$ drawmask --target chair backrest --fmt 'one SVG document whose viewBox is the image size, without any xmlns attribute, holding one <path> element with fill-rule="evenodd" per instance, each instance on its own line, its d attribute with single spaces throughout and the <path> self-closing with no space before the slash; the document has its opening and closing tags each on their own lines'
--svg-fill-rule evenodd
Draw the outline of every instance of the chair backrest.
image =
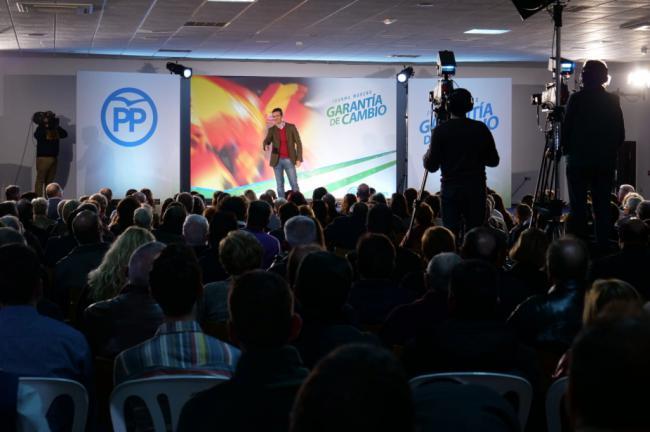
<svg viewBox="0 0 650 432">
<path fill-rule="evenodd" d="M 227 377 L 211 376 L 179 375 L 165 376 L 127 381 L 117 386 L 112 393 L 110 403 L 110 410 L 113 427 L 116 432 L 126 431 L 124 417 L 125 403 L 128 398 L 135 396 L 143 401 L 152 418 L 154 430 L 158 432 L 163 432 L 167 430 L 160 398 L 163 396 L 167 399 L 170 413 L 172 430 L 176 430 L 177 425 L 181 411 L 186 402 L 195 394 L 228 380 Z"/>
<path fill-rule="evenodd" d="M 517 407 L 517 414 L 523 431 L 525 428 L 532 401 L 532 386 L 527 380 L 518 376 L 500 373 L 480 372 L 453 372 L 451 373 L 445 373 L 429 374 L 416 377 L 410 380 L 410 385 L 412 389 L 440 380 L 453 380 L 463 383 L 468 383 L 487 386 L 503 396 L 514 393 L 517 397 L 518 402 Z"/>
<path fill-rule="evenodd" d="M 58 378 L 22 377 L 19 380 L 19 388 L 28 388 L 36 391 L 41 400 L 40 413 L 44 419 L 53 401 L 61 396 L 69 396 L 74 405 L 74 415 L 72 427 L 72 432 L 82 432 L 85 430 L 88 411 L 88 396 L 85 387 L 81 384 L 72 380 Z"/>
<path fill-rule="evenodd" d="M 554 382 L 549 388 L 547 393 L 545 406 L 548 431 L 551 432 L 562 432 L 562 410 L 564 398 L 568 387 L 568 378 L 564 377 Z"/>
</svg>

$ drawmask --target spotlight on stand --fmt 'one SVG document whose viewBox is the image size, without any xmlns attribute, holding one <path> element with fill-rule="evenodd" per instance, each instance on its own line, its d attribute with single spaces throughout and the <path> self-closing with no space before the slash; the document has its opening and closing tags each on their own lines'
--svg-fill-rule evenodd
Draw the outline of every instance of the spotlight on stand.
<svg viewBox="0 0 650 432">
<path fill-rule="evenodd" d="M 414 76 L 414 71 L 413 67 L 409 66 L 410 67 L 406 67 L 396 75 L 397 81 L 401 83 L 406 83 L 410 78 Z"/>
<path fill-rule="evenodd" d="M 179 75 L 186 79 L 187 79 L 191 78 L 193 73 L 192 68 L 187 67 L 177 63 L 169 62 L 168 62 L 166 66 L 166 67 L 170 72 L 170 73 Z"/>
</svg>

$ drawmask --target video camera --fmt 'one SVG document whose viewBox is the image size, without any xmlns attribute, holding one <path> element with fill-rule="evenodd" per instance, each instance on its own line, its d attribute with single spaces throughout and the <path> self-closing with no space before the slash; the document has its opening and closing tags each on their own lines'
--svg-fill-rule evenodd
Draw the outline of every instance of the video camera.
<svg viewBox="0 0 650 432">
<path fill-rule="evenodd" d="M 572 76 L 575 71 L 575 62 L 562 58 L 561 61 L 561 69 L 560 74 L 562 78 L 561 93 L 561 100 L 559 104 L 557 104 L 556 87 L 555 81 L 545 85 L 545 90 L 541 93 L 536 93 L 531 96 L 531 104 L 535 106 L 540 106 L 544 112 L 552 111 L 556 107 L 564 105 L 568 102 L 569 94 L 569 90 L 566 81 Z M 556 74 L 555 61 L 555 57 L 550 57 L 548 65 L 548 70 Z"/>
<path fill-rule="evenodd" d="M 448 110 L 447 104 L 449 96 L 454 89 L 454 81 L 450 78 L 456 74 L 456 65 L 455 56 L 452 51 L 439 51 L 437 65 L 438 75 L 439 79 L 437 87 L 429 93 L 429 101 L 433 104 L 438 124 L 447 120 L 450 116 Z"/>
<path fill-rule="evenodd" d="M 33 114 L 32 121 L 39 126 L 43 127 L 49 130 L 57 130 L 59 126 L 59 120 L 54 112 L 50 111 L 43 112 L 37 112 Z"/>
</svg>

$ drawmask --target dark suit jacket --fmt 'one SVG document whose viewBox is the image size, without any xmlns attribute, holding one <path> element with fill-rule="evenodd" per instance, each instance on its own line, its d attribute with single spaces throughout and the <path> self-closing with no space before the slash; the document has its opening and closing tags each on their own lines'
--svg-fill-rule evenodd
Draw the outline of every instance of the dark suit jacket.
<svg viewBox="0 0 650 432">
<path fill-rule="evenodd" d="M 184 406 L 179 420 L 178 431 L 221 431 L 225 432 L 250 431 L 286 432 L 289 427 L 289 417 L 295 396 L 302 382 L 308 376 L 308 370 L 303 367 L 299 354 L 293 347 L 285 347 L 268 351 L 250 352 L 243 353 L 231 380 L 196 395 Z"/>
<path fill-rule="evenodd" d="M 285 122 L 285 126 L 287 138 L 289 157 L 294 164 L 298 161 L 302 162 L 302 143 L 297 129 L 295 125 L 290 123 Z M 275 167 L 278 163 L 279 159 L 280 137 L 280 129 L 274 125 L 268 129 L 266 138 L 264 139 L 263 146 L 264 150 L 270 144 L 272 147 L 272 152 L 270 162 L 270 166 Z"/>
<path fill-rule="evenodd" d="M 54 290 L 55 300 L 65 313 L 67 310 L 70 299 L 70 294 L 79 295 L 85 286 L 87 282 L 88 273 L 99 266 L 110 245 L 103 243 L 95 243 L 91 244 L 81 245 L 76 247 L 56 264 L 54 275 Z"/>
</svg>

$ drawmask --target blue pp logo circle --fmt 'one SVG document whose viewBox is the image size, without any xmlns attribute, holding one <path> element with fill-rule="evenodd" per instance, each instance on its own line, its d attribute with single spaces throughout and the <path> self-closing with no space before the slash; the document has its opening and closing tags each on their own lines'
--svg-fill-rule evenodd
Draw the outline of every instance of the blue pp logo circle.
<svg viewBox="0 0 650 432">
<path fill-rule="evenodd" d="M 156 107 L 150 96 L 138 88 L 126 87 L 117 90 L 110 94 L 103 104 L 101 112 L 101 121 L 103 130 L 110 140 L 121 146 L 130 147 L 138 146 L 148 141 L 155 132 L 157 126 L 158 116 Z"/>
</svg>

